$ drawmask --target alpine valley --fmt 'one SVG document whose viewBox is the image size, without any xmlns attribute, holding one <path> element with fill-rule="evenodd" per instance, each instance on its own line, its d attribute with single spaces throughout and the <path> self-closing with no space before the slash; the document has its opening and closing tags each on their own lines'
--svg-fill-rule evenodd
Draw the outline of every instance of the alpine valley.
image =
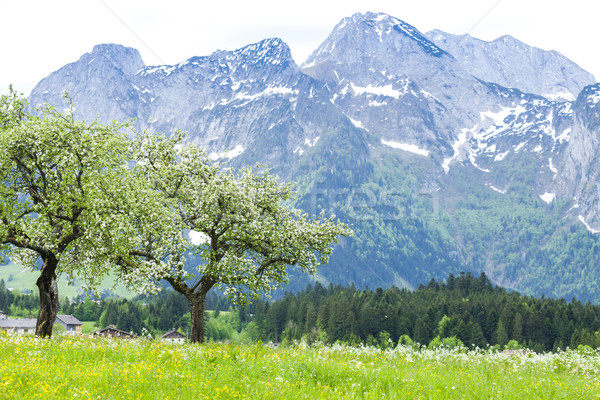
<svg viewBox="0 0 600 400">
<path fill-rule="evenodd" d="M 194 57 L 176 65 L 146 66 L 137 50 L 113 44 L 101 45 L 42 80 L 28 97 L 32 108 L 48 103 L 62 110 L 66 106 L 62 96 L 66 90 L 75 105 L 76 118 L 127 121 L 135 119 L 136 128 L 171 134 L 175 130 L 187 131 L 189 141 L 205 148 L 213 159 L 233 168 L 255 163 L 267 164 L 283 181 L 296 181 L 297 206 L 316 216 L 323 210 L 351 224 L 356 234 L 338 244 L 329 263 L 313 278 L 293 273 L 287 289 L 297 291 L 315 278 L 323 283 L 354 284 L 359 287 L 414 287 L 431 280 L 462 272 L 485 273 L 495 283 L 527 294 L 600 301 L 600 170 L 600 87 L 594 77 L 557 52 L 537 49 L 507 35 L 489 43 L 466 35 L 458 36 L 439 31 L 424 33 L 403 21 L 385 14 L 367 13 L 344 18 L 302 66 L 296 64 L 282 39 L 267 39 L 234 51 L 217 51 L 208 56 Z"/>
</svg>

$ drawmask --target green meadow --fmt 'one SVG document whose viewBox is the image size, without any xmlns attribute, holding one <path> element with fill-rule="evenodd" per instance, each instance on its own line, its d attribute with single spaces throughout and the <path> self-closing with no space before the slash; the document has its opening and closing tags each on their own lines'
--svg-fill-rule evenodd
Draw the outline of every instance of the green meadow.
<svg viewBox="0 0 600 400">
<path fill-rule="evenodd" d="M 600 398 L 600 352 L 588 350 L 569 350 L 556 353 L 509 356 L 490 351 L 429 350 L 405 346 L 384 350 L 371 347 L 317 346 L 298 345 L 280 348 L 260 344 L 246 345 L 210 343 L 202 345 L 175 345 L 142 339 L 129 341 L 58 336 L 50 340 L 28 337 L 17 337 L 4 334 L 0 336 L 0 391 L 2 399 L 294 399 L 590 399 Z"/>
</svg>

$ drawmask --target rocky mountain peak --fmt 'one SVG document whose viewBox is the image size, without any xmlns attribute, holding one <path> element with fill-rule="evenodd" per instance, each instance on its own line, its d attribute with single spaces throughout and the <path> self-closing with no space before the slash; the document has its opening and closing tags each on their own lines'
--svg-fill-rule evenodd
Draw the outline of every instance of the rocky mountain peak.
<svg viewBox="0 0 600 400">
<path fill-rule="evenodd" d="M 355 58 L 360 55 L 364 56 L 376 57 L 381 50 L 397 52 L 417 52 L 437 57 L 446 56 L 446 52 L 434 44 L 413 26 L 399 19 L 383 13 L 373 13 L 369 12 L 364 14 L 358 13 L 343 19 L 336 26 L 330 35 L 309 57 L 302 67 L 309 68 L 331 57 L 338 57 Z M 353 51 L 349 46 L 354 47 Z"/>
<path fill-rule="evenodd" d="M 454 35 L 438 30 L 431 30 L 424 35 L 435 44 L 454 56 L 469 73 L 485 81 L 499 84 L 506 87 L 516 88 L 526 93 L 531 93 L 544 96 L 550 100 L 572 101 L 585 86 L 595 83 L 595 77 L 556 51 L 546 51 L 529 45 L 509 35 L 502 36 L 492 41 L 486 41 L 467 35 Z"/>
<path fill-rule="evenodd" d="M 586 113 L 589 121 L 597 124 L 595 125 L 600 125 L 600 83 L 595 83 L 597 84 L 587 86 L 582 90 L 577 98 L 575 105 L 576 109 L 580 110 L 581 113 Z"/>
<path fill-rule="evenodd" d="M 148 66 L 139 71 L 140 76 L 154 76 L 158 78 L 164 78 L 180 72 L 186 71 L 194 75 L 199 75 L 210 79 L 216 76 L 243 75 L 258 73 L 264 76 L 271 75 L 271 68 L 283 69 L 290 66 L 297 69 L 296 65 L 293 60 L 289 46 L 279 38 L 272 38 L 248 45 L 233 51 L 220 50 L 216 51 L 209 56 L 196 56 L 178 64 L 170 65 Z"/>
<path fill-rule="evenodd" d="M 600 167 L 598 151 L 600 144 L 600 82 L 584 88 L 573 105 L 573 118 L 570 139 L 564 153 L 560 168 L 561 172 L 557 184 L 559 195 L 564 198 L 574 199 L 574 204 L 570 211 L 579 215 L 579 219 L 591 230 L 595 232 L 600 225 L 600 192 L 597 187 L 600 179 Z M 595 229 L 591 228 L 590 223 Z"/>
<path fill-rule="evenodd" d="M 291 52 L 289 46 L 284 41 L 279 38 L 268 38 L 256 43 L 248 45 L 232 52 L 229 54 L 228 58 L 233 60 L 238 59 L 255 63 L 279 65 L 286 63 L 293 62 Z"/>
<path fill-rule="evenodd" d="M 123 46 L 119 44 L 101 44 L 95 46 L 91 52 L 83 56 L 82 59 L 85 58 L 88 63 L 92 63 L 96 61 L 102 60 L 109 63 L 116 68 L 122 71 L 126 75 L 133 75 L 138 71 L 145 66 L 145 65 L 139 53 L 136 49 Z"/>
</svg>

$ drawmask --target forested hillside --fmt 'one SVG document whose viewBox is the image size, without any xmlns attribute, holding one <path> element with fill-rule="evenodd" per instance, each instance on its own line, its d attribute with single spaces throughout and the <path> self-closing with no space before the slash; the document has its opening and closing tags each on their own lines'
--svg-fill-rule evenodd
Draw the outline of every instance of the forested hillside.
<svg viewBox="0 0 600 400">
<path fill-rule="evenodd" d="M 430 281 L 428 285 L 422 285 L 414 291 L 395 289 L 359 290 L 354 287 L 331 286 L 327 288 L 317 285 L 295 295 L 290 294 L 281 300 L 271 304 L 265 302 L 255 304 L 256 321 L 262 336 L 271 339 L 290 340 L 304 338 L 310 341 L 319 338 L 333 343 L 338 340 L 350 343 L 379 343 L 388 339 L 395 343 L 404 336 L 403 340 L 428 345 L 439 336 L 438 340 L 455 337 L 469 347 L 493 345 L 505 346 L 510 340 L 516 340 L 522 345 L 537 351 L 547 351 L 559 348 L 576 347 L 581 344 L 598 347 L 600 343 L 600 306 L 580 302 L 574 299 L 570 301 L 529 297 L 492 285 L 485 273 L 477 278 L 469 274 L 462 274 L 457 277 L 450 275 L 445 282 Z"/>
<path fill-rule="evenodd" d="M 541 352 L 587 345 L 594 348 L 600 347 L 600 306 L 574 300 L 570 301 L 524 296 L 493 285 L 484 273 L 476 277 L 468 274 L 450 275 L 443 283 L 432 280 L 413 291 L 393 287 L 388 289 L 360 290 L 355 287 L 330 286 L 326 288 L 317 283 L 296 294 L 289 293 L 277 301 L 258 300 L 246 307 L 234 307 L 227 299 L 212 292 L 207 299 L 206 334 L 208 340 L 228 340 L 251 342 L 260 340 L 287 343 L 298 340 L 304 340 L 309 343 L 320 341 L 327 343 L 341 342 L 354 345 L 365 344 L 386 347 L 399 342 L 435 346 L 443 343 L 454 346 L 461 342 L 467 347 L 525 347 Z M 97 303 L 90 300 L 72 302 L 65 298 L 61 305 L 61 313 L 74 315 L 81 320 L 98 321 L 99 326 L 116 325 L 119 329 L 141 333 L 147 331 L 156 335 L 173 328 L 178 328 L 184 333 L 189 326 L 189 306 L 181 295 L 172 291 L 163 291 L 158 295 L 133 299 L 110 299 Z M 4 282 L 0 280 L 0 308 L 16 315 L 26 316 L 37 308 L 36 295 L 14 295 L 6 290 Z"/>
</svg>

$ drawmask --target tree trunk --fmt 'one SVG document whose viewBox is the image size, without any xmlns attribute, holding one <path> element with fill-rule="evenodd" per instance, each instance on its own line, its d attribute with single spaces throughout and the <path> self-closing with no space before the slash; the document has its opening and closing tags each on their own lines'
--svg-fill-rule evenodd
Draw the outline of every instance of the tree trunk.
<svg viewBox="0 0 600 400">
<path fill-rule="evenodd" d="M 35 335 L 44 338 L 50 338 L 52 334 L 53 325 L 56 317 L 58 304 L 58 290 L 56 278 L 56 272 L 58 261 L 52 254 L 44 258 L 40 275 L 36 283 L 39 290 L 40 304 L 36 327 Z"/>
<path fill-rule="evenodd" d="M 185 282 L 178 278 L 173 278 L 169 277 L 165 278 L 171 285 L 174 290 L 184 295 L 190 304 L 191 324 L 190 343 L 204 343 L 205 339 L 204 330 L 204 304 L 206 295 L 217 281 L 208 276 L 204 275 L 198 283 L 194 287 L 190 288 Z"/>
<path fill-rule="evenodd" d="M 201 293 L 194 293 L 192 298 L 188 298 L 190 304 L 191 320 L 191 324 L 190 343 L 204 343 L 205 339 L 204 330 L 204 302 L 206 293 L 199 292 Z"/>
</svg>

